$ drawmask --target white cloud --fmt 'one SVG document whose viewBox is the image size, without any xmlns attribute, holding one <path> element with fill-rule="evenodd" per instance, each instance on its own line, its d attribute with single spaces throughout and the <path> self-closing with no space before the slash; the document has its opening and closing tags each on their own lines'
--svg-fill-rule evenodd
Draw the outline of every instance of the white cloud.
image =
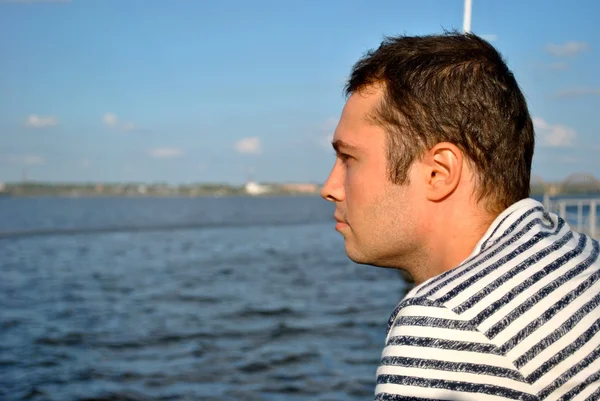
<svg viewBox="0 0 600 401">
<path fill-rule="evenodd" d="M 257 154 L 261 152 L 261 143 L 260 138 L 256 137 L 250 137 L 239 140 L 235 144 L 235 148 L 237 152 L 245 154 Z"/>
<path fill-rule="evenodd" d="M 2 157 L 2 159 L 12 164 L 27 165 L 37 165 L 44 164 L 45 160 L 41 156 L 32 154 L 25 154 L 23 155 L 9 155 Z"/>
<path fill-rule="evenodd" d="M 326 121 L 322 123 L 319 129 L 320 131 L 318 141 L 320 145 L 327 148 L 327 149 L 331 149 L 331 144 L 333 140 L 333 135 L 339 121 L 339 119 L 335 117 L 329 117 Z"/>
<path fill-rule="evenodd" d="M 103 121 L 106 126 L 123 131 L 132 131 L 136 129 L 136 125 L 130 121 L 124 121 L 120 120 L 116 114 L 111 112 L 107 112 L 103 117 Z"/>
<path fill-rule="evenodd" d="M 335 117 L 330 117 L 322 124 L 321 128 L 326 131 L 333 133 L 339 122 L 339 119 Z"/>
<path fill-rule="evenodd" d="M 47 127 L 56 126 L 58 122 L 57 118 L 52 116 L 41 116 L 33 114 L 27 117 L 26 121 L 26 125 L 33 128 L 43 128 Z"/>
<path fill-rule="evenodd" d="M 111 112 L 104 114 L 103 120 L 106 126 L 113 127 L 117 125 L 118 120 L 117 116 L 113 113 L 109 113 Z"/>
<path fill-rule="evenodd" d="M 553 44 L 551 43 L 546 46 L 546 50 L 553 55 L 559 57 L 567 57 L 576 55 L 580 53 L 589 49 L 589 45 L 585 42 L 569 41 L 563 44 Z"/>
<path fill-rule="evenodd" d="M 122 124 L 122 129 L 125 131 L 132 131 L 136 129 L 136 127 L 134 123 L 129 121 Z"/>
<path fill-rule="evenodd" d="M 577 88 L 571 88 L 563 90 L 557 92 L 555 96 L 561 98 L 583 97 L 584 96 L 596 96 L 600 95 L 600 87 L 596 88 L 589 88 L 579 87 Z"/>
<path fill-rule="evenodd" d="M 180 156 L 184 153 L 181 149 L 173 148 L 156 148 L 149 151 L 149 155 L 155 158 L 172 158 Z"/>
<path fill-rule="evenodd" d="M 333 134 L 329 134 L 320 138 L 319 143 L 322 146 L 326 148 L 332 150 Z"/>
<path fill-rule="evenodd" d="M 572 146 L 576 137 L 576 133 L 574 129 L 560 124 L 550 124 L 541 118 L 534 116 L 533 121 L 536 132 L 542 141 L 542 145 L 553 147 L 567 147 Z"/>
<path fill-rule="evenodd" d="M 484 34 L 480 36 L 485 40 L 489 42 L 493 42 L 497 41 L 498 37 L 498 35 L 496 34 Z"/>
</svg>

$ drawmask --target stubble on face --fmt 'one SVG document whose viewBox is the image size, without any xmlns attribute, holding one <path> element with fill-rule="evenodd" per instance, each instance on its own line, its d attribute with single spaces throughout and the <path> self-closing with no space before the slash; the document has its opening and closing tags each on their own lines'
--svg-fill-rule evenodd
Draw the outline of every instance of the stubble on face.
<svg viewBox="0 0 600 401">
<path fill-rule="evenodd" d="M 354 144 L 362 151 L 357 157 L 352 159 L 344 165 L 344 200 L 337 203 L 336 215 L 342 217 L 347 224 L 340 227 L 339 231 L 344 235 L 347 255 L 356 263 L 399 268 L 414 264 L 414 253 L 419 249 L 415 240 L 417 218 L 411 185 L 397 185 L 390 182 L 387 157 L 387 133 L 382 127 L 374 124 L 371 116 L 374 109 L 379 103 L 382 93 L 376 91 L 365 94 L 353 94 L 347 103 L 334 137 L 335 140 Z"/>
<path fill-rule="evenodd" d="M 347 250 L 353 252 L 355 262 L 389 268 L 398 268 L 410 271 L 423 259 L 421 247 L 421 227 L 418 217 L 418 210 L 412 200 L 413 198 L 410 187 L 405 185 L 398 185 L 387 181 L 377 196 L 373 198 L 369 208 L 365 209 L 362 218 L 361 223 L 357 230 L 352 232 L 354 237 L 349 238 Z"/>
</svg>

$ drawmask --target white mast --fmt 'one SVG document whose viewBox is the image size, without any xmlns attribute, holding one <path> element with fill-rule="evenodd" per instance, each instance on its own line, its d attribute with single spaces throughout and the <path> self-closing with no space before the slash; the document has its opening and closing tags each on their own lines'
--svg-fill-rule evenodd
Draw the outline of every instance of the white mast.
<svg viewBox="0 0 600 401">
<path fill-rule="evenodd" d="M 463 29 L 464 33 L 470 33 L 471 29 L 471 16 L 472 0 L 465 0 L 464 18 L 463 23 Z"/>
</svg>

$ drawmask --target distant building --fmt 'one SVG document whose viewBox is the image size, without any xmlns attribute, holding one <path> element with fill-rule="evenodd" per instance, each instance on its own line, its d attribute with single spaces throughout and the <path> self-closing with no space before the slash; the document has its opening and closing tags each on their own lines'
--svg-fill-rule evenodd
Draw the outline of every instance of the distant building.
<svg viewBox="0 0 600 401">
<path fill-rule="evenodd" d="M 1 180 L 0 183 L 0 192 L 3 192 L 4 191 L 6 187 L 4 183 Z"/>
<path fill-rule="evenodd" d="M 269 187 L 264 185 L 261 185 L 253 181 L 248 181 L 245 186 L 245 190 L 248 194 L 253 195 L 258 195 L 269 192 Z"/>
<path fill-rule="evenodd" d="M 282 188 L 284 191 L 300 193 L 314 193 L 318 191 L 318 187 L 316 184 L 310 183 L 290 183 L 288 184 L 284 184 L 283 183 Z"/>
</svg>

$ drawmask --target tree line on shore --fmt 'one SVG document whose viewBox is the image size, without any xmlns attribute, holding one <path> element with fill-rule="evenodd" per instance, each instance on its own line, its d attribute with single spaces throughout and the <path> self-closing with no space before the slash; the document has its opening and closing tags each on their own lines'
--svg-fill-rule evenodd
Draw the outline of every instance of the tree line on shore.
<svg viewBox="0 0 600 401">
<path fill-rule="evenodd" d="M 249 194 L 245 185 L 236 185 L 221 183 L 204 183 L 175 185 L 164 183 L 64 183 L 30 182 L 23 182 L 19 183 L 9 183 L 0 187 L 0 195 L 19 196 L 187 196 L 191 197 L 198 196 L 244 196 Z M 552 195 L 563 194 L 600 194 L 600 186 L 588 183 L 574 183 L 567 185 L 533 183 L 531 187 L 531 196 L 543 195 L 549 192 L 549 187 L 553 185 Z M 314 190 L 295 190 L 293 186 L 275 183 L 265 184 L 269 189 L 261 195 L 304 194 L 318 194 L 321 187 L 319 184 L 314 184 Z"/>
<path fill-rule="evenodd" d="M 236 185 L 221 183 L 205 183 L 176 185 L 164 183 L 60 183 L 35 182 L 23 182 L 19 183 L 6 183 L 0 190 L 0 195 L 19 196 L 135 196 L 235 196 L 248 195 L 246 185 Z M 272 183 L 264 185 L 270 189 L 263 194 L 270 195 L 305 193 L 306 194 L 317 193 L 321 186 L 314 184 L 314 191 L 297 189 L 293 185 Z"/>
</svg>

